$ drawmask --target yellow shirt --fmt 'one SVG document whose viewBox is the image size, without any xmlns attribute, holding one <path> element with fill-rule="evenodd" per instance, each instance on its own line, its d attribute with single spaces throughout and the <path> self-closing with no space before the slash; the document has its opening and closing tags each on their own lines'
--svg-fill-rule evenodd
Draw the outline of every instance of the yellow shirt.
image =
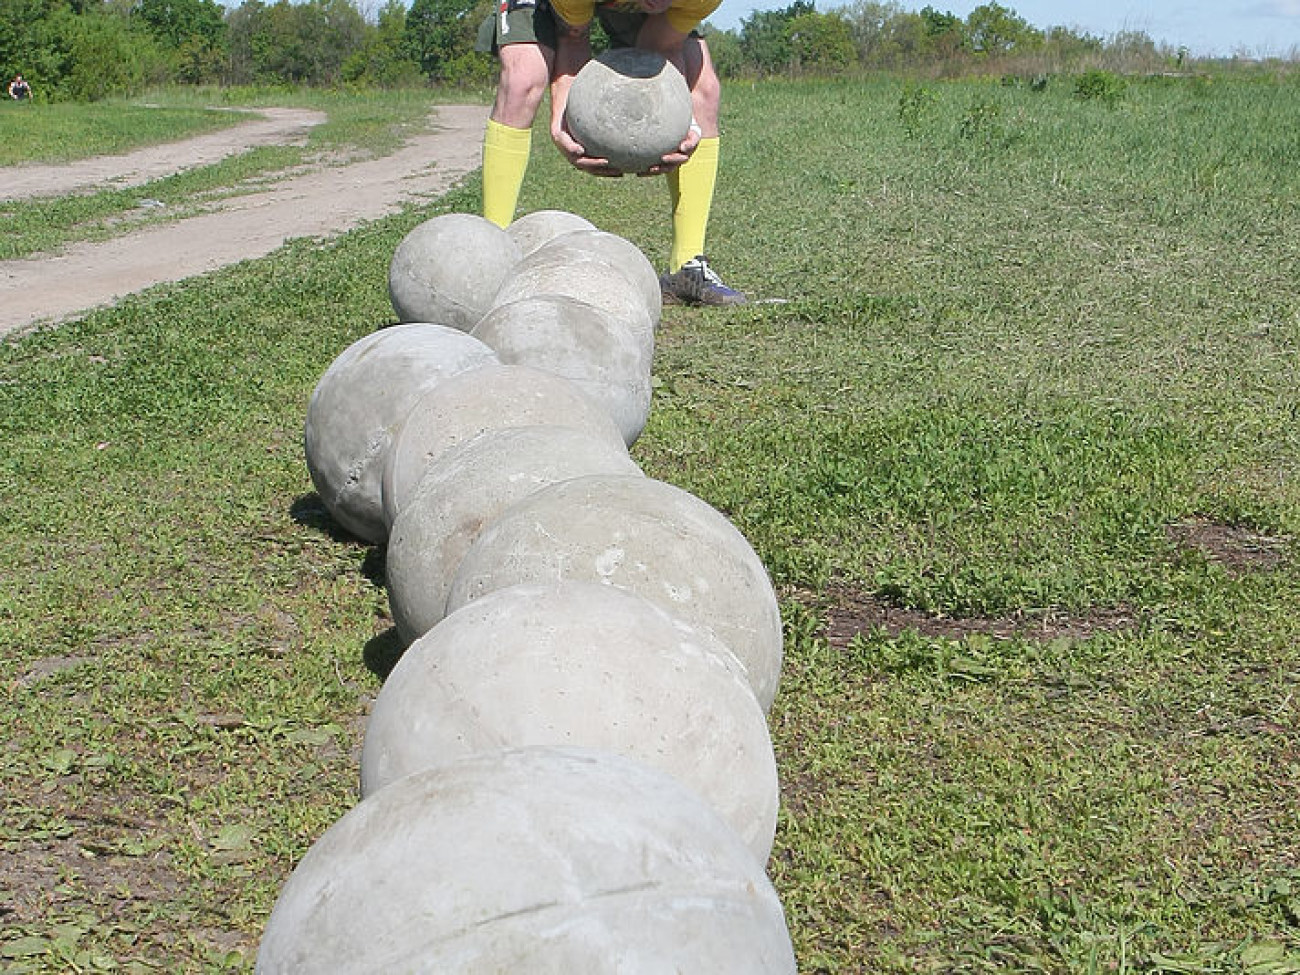
<svg viewBox="0 0 1300 975">
<path fill-rule="evenodd" d="M 721 0 L 676 0 L 665 14 L 670 26 L 684 34 L 694 29 L 720 5 Z M 551 5 L 556 14 L 569 26 L 583 27 L 592 20 L 598 0 L 551 0 Z M 641 10 L 635 0 L 616 0 L 608 5 L 633 12 Z"/>
</svg>

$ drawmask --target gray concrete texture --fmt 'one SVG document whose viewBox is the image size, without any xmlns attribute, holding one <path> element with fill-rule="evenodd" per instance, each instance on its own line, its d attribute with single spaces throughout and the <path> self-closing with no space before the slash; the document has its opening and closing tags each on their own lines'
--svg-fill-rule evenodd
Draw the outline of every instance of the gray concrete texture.
<svg viewBox="0 0 1300 975">
<path fill-rule="evenodd" d="M 683 489 L 652 478 L 593 474 L 566 480 L 538 490 L 511 507 L 485 528 L 462 559 L 451 584 L 446 609 L 448 615 L 484 594 L 513 585 L 570 579 L 604 583 L 636 593 L 694 626 L 714 633 L 745 666 L 748 679 L 764 712 L 770 708 L 778 685 L 782 654 L 782 628 L 777 598 L 763 564 L 739 530 L 720 512 Z"/>
<path fill-rule="evenodd" d="M 319 380 L 309 400 L 304 428 L 304 453 L 311 479 L 327 510 L 342 527 L 362 541 L 380 543 L 387 537 L 388 527 L 383 511 L 381 492 L 385 457 L 393 432 L 422 392 L 460 371 L 500 361 L 487 345 L 459 330 L 439 324 L 414 323 L 382 329 L 362 337 L 339 354 Z"/>
<path fill-rule="evenodd" d="M 400 637 L 414 642 L 389 676 L 372 712 L 360 766 L 364 799 L 314 844 L 284 887 L 263 935 L 257 972 L 623 972 L 794 973 L 795 960 L 779 899 L 763 871 L 774 833 L 778 802 L 776 771 L 765 715 L 777 690 L 782 653 L 779 608 L 767 573 L 744 537 L 722 514 L 680 488 L 644 477 L 627 452 L 649 418 L 651 364 L 661 301 L 654 267 L 629 243 L 554 211 L 508 233 L 467 214 L 435 218 L 389 268 L 395 311 L 403 288 L 422 293 L 424 322 L 382 330 L 357 341 L 333 362 L 311 396 L 303 438 L 309 470 L 325 505 L 344 528 L 367 542 L 387 542 L 388 587 Z M 494 231 L 509 244 L 501 261 L 473 259 L 498 247 Z M 500 282 L 479 282 L 485 263 Z"/>
<path fill-rule="evenodd" d="M 572 263 L 591 258 L 610 264 L 623 273 L 636 289 L 650 315 L 653 324 L 657 328 L 662 312 L 662 290 L 658 275 L 652 263 L 636 245 L 618 235 L 596 229 L 573 231 L 558 235 L 546 242 L 516 267 L 525 269 L 534 261 L 542 259 Z"/>
<path fill-rule="evenodd" d="M 389 289 L 391 304 L 400 321 L 438 323 L 469 332 L 491 305 L 497 290 L 522 255 L 513 238 L 497 225 L 473 213 L 444 214 L 422 222 L 406 235 L 395 250 L 389 266 Z"/>
<path fill-rule="evenodd" d="M 661 161 L 663 156 L 676 150 L 688 133 L 693 111 L 688 85 L 678 69 L 657 53 L 633 47 L 610 49 L 580 68 L 567 95 L 566 116 L 569 130 L 591 158 L 606 158 L 614 168 L 630 173 L 643 172 Z"/>
<path fill-rule="evenodd" d="M 779 898 L 748 847 L 704 799 L 669 775 L 611 753 L 577 749 L 525 749 L 493 752 L 402 778 L 356 805 L 314 843 L 281 891 L 263 936 L 255 970 L 262 975 L 321 972 L 349 975 L 361 973 L 527 972 L 542 975 L 691 972 L 715 975 L 793 975 L 796 964 Z"/>
<path fill-rule="evenodd" d="M 382 482 L 383 513 L 390 527 L 426 473 L 449 450 L 486 432 L 524 426 L 561 426 L 584 430 L 615 448 L 625 448 L 622 434 L 605 408 L 567 379 L 528 366 L 495 364 L 462 372 L 423 392 L 397 427 L 385 460 Z"/>
<path fill-rule="evenodd" d="M 520 216 L 504 229 L 519 247 L 522 256 L 526 256 L 538 247 L 555 237 L 572 231 L 596 229 L 594 224 L 582 216 L 567 211 L 546 209 L 531 212 Z"/>
<path fill-rule="evenodd" d="M 408 643 L 423 635 L 445 616 L 448 591 L 459 563 L 484 528 L 505 511 L 534 492 L 561 480 L 598 473 L 643 476 L 621 442 L 612 445 L 582 430 L 550 425 L 505 429 L 484 434 L 448 452 L 437 466 L 429 471 L 392 524 L 386 556 L 387 587 L 391 612 L 400 637 Z"/>
<path fill-rule="evenodd" d="M 504 279 L 491 304 L 493 309 L 523 299 L 546 296 L 564 296 L 598 308 L 611 320 L 627 330 L 634 338 L 643 358 L 643 368 L 648 372 L 653 361 L 654 334 L 659 318 L 659 305 L 648 305 L 635 281 L 618 265 L 616 254 L 550 252 L 546 245 L 518 263 Z"/>
<path fill-rule="evenodd" d="M 494 350 L 502 363 L 530 366 L 568 380 L 602 407 L 619 429 L 628 447 L 636 441 L 648 421 L 652 396 L 649 360 L 634 335 L 603 308 L 562 294 L 543 293 L 500 304 L 487 313 L 470 334 Z"/>
<path fill-rule="evenodd" d="M 570 581 L 504 588 L 468 604 L 427 632 L 407 650 L 385 682 L 369 716 L 360 765 L 363 797 L 410 773 L 505 747 L 570 746 L 605 749 L 663 770 L 699 793 L 726 819 L 764 865 L 774 838 L 779 798 L 776 766 L 765 718 L 738 660 L 716 637 L 691 627 L 639 596 L 597 583 Z"/>
</svg>

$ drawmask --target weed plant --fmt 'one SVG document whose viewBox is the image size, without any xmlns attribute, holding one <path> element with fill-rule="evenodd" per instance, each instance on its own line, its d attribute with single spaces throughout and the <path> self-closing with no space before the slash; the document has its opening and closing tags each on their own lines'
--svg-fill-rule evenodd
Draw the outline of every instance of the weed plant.
<svg viewBox="0 0 1300 975">
<path fill-rule="evenodd" d="M 804 972 L 1300 972 L 1300 570 L 1295 539 L 1300 526 L 1300 297 L 1300 91 L 1294 82 L 1137 80 L 1115 104 L 1075 98 L 1067 85 L 931 82 L 920 99 L 893 80 L 735 84 L 725 93 L 722 171 L 710 229 L 710 259 L 730 282 L 769 302 L 725 310 L 667 309 L 658 337 L 653 415 L 633 453 L 646 470 L 715 504 L 751 539 L 782 593 L 788 652 L 771 726 L 782 777 L 783 812 L 771 864 Z M 473 179 L 435 205 L 175 286 L 0 346 L 0 529 L 7 577 L 0 591 L 7 744 L 1 755 L 0 877 L 10 894 L 0 952 L 15 972 L 246 970 L 279 887 L 313 840 L 354 802 L 363 718 L 393 652 L 380 550 L 349 541 L 325 515 L 301 460 L 300 429 L 312 385 L 345 345 L 391 320 L 384 283 L 391 251 L 415 222 L 442 211 L 477 209 Z M 541 123 L 521 209 L 568 208 L 637 243 L 660 265 L 669 245 L 668 196 L 660 179 L 592 181 L 547 152 Z"/>
</svg>

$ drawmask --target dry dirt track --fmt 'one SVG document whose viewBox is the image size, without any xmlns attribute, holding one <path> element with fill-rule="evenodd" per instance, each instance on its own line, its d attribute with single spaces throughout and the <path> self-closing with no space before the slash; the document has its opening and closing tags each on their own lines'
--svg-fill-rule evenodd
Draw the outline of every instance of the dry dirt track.
<svg viewBox="0 0 1300 975">
<path fill-rule="evenodd" d="M 60 165 L 23 165 L 7 169 L 0 190 L 0 200 L 14 200 L 66 194 L 90 189 L 131 187 L 183 170 L 213 163 L 256 146 L 298 144 L 303 143 L 310 129 L 326 120 L 325 114 L 314 110 L 285 108 L 268 108 L 257 111 L 255 118 L 231 128 L 181 141 L 150 147 L 119 155 L 101 156 Z"/>
<path fill-rule="evenodd" d="M 317 170 L 273 183 L 265 190 L 222 200 L 209 213 L 137 231 L 102 243 L 76 244 L 57 254 L 7 262 L 0 269 L 0 336 L 46 322 L 57 322 L 155 284 L 179 280 L 246 259 L 262 257 L 292 238 L 330 236 L 398 210 L 413 199 L 439 195 L 479 164 L 481 136 L 489 109 L 482 106 L 439 106 L 431 131 L 416 137 L 391 156 Z M 118 187 L 141 184 L 149 179 L 211 162 L 256 145 L 298 142 L 321 118 L 313 113 L 269 110 L 259 120 L 218 133 L 120 156 L 61 166 L 25 166 L 7 171 L 6 199 L 61 194 L 108 183 Z"/>
</svg>

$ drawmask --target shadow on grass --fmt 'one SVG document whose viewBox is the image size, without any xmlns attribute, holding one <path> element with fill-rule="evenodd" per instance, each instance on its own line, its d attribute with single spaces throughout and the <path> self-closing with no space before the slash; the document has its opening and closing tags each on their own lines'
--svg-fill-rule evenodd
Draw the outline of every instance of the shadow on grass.
<svg viewBox="0 0 1300 975">
<path fill-rule="evenodd" d="M 314 492 L 299 497 L 292 502 L 289 511 L 290 517 L 297 523 L 316 530 L 338 543 L 366 547 L 367 551 L 361 566 L 361 572 L 371 583 L 380 588 L 386 588 L 386 546 L 376 545 L 354 535 L 333 518 L 318 494 Z"/>
<path fill-rule="evenodd" d="M 363 661 L 368 670 L 384 682 L 407 649 L 395 626 L 391 628 L 367 641 L 363 651 Z"/>
<path fill-rule="evenodd" d="M 377 545 L 369 548 L 361 564 L 360 571 L 365 578 L 378 588 L 386 589 L 386 546 Z"/>
<path fill-rule="evenodd" d="M 366 550 L 360 568 L 361 574 L 377 588 L 386 589 L 386 546 L 371 544 L 356 537 L 335 520 L 324 504 L 318 493 L 313 492 L 298 497 L 290 504 L 289 515 L 297 523 L 316 530 L 339 544 L 365 546 Z M 363 649 L 363 663 L 381 681 L 386 679 L 407 648 L 395 626 L 367 641 Z"/>
<path fill-rule="evenodd" d="M 331 540 L 342 543 L 367 544 L 351 533 L 335 520 L 326 507 L 318 493 L 314 492 L 297 497 L 291 504 L 289 510 L 290 517 L 299 524 L 315 529 L 328 536 Z"/>
</svg>

